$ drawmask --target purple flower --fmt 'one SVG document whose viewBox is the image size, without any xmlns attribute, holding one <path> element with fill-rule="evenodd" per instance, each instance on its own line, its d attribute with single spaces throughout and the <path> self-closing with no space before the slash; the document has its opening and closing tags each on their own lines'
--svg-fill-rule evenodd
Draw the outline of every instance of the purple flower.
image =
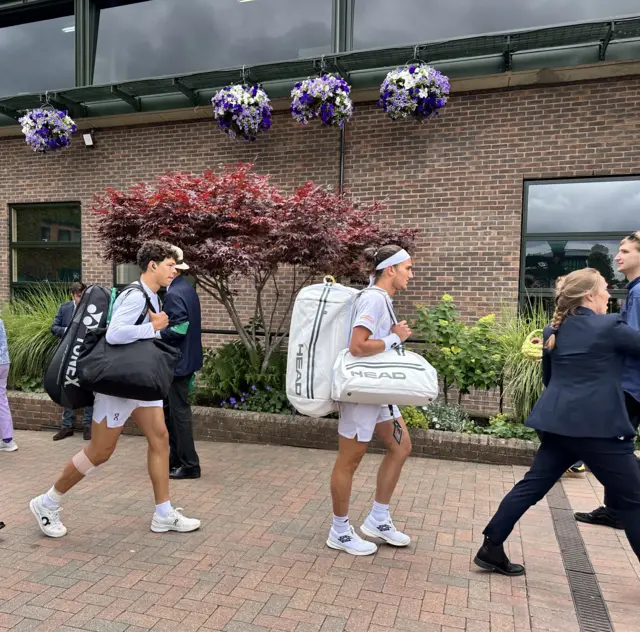
<svg viewBox="0 0 640 632">
<path fill-rule="evenodd" d="M 226 400 L 224 400 L 220 403 L 220 407 L 222 407 L 226 406 L 227 403 Z"/>
<path fill-rule="evenodd" d="M 259 85 L 232 85 L 224 88 L 214 95 L 212 102 L 214 117 L 223 131 L 235 139 L 240 137 L 253 142 L 259 133 L 268 130 L 271 125 L 271 107 L 268 95 Z"/>
<path fill-rule="evenodd" d="M 269 391 L 271 391 L 271 387 L 270 386 L 266 386 L 266 390 Z"/>
<path fill-rule="evenodd" d="M 69 147 L 71 135 L 76 131 L 77 127 L 66 111 L 42 108 L 29 111 L 26 115 L 19 119 L 26 141 L 35 151 L 44 153 L 63 149 Z"/>
<path fill-rule="evenodd" d="M 341 78 L 331 74 L 325 74 L 320 77 L 310 78 L 295 85 L 291 93 L 292 101 L 291 110 L 293 118 L 300 123 L 306 124 L 312 120 L 319 119 L 326 125 L 342 128 L 352 115 L 353 105 L 350 95 L 350 88 L 346 81 Z"/>
<path fill-rule="evenodd" d="M 252 385 L 251 388 L 252 391 L 256 391 L 257 390 L 256 385 Z"/>
<path fill-rule="evenodd" d="M 231 405 L 235 405 L 237 400 L 233 397 L 232 396 L 229 400 L 229 402 Z"/>
</svg>

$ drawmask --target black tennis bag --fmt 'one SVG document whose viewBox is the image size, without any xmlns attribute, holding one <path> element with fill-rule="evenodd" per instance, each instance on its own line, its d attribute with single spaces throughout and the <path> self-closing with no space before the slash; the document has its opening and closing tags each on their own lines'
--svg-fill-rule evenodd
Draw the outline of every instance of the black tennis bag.
<svg viewBox="0 0 640 632">
<path fill-rule="evenodd" d="M 93 392 L 82 387 L 79 382 L 77 371 L 77 363 L 81 348 L 89 332 L 106 326 L 108 311 L 110 303 L 110 291 L 106 288 L 95 285 L 86 288 L 74 313 L 73 318 L 63 338 L 58 345 L 45 372 L 43 384 L 44 388 L 53 401 L 66 408 L 76 409 L 91 406 L 94 400 Z"/>
<path fill-rule="evenodd" d="M 129 399 L 147 401 L 164 400 L 168 395 L 174 375 L 174 369 L 182 354 L 175 348 L 157 338 L 139 340 L 129 344 L 119 345 L 112 345 L 106 342 L 106 333 L 109 325 L 112 303 L 105 327 L 94 329 L 88 332 L 81 347 L 77 363 L 77 372 L 81 388 L 99 393 Z M 148 310 L 155 311 L 145 290 L 139 284 L 132 284 L 121 291 L 134 290 L 141 291 L 145 294 L 146 306 L 135 324 L 141 324 L 146 316 Z"/>
</svg>

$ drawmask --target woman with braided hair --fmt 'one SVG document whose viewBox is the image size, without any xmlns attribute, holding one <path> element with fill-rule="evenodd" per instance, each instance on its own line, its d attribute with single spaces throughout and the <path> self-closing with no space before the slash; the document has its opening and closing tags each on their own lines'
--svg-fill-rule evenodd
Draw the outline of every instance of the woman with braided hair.
<svg viewBox="0 0 640 632">
<path fill-rule="evenodd" d="M 525 424 L 538 431 L 541 443 L 531 468 L 502 501 L 496 513 L 484 530 L 484 542 L 474 561 L 481 568 L 512 576 L 524 574 L 524 566 L 510 562 L 504 550 L 503 544 L 523 514 L 545 496 L 569 466 L 579 460 L 584 461 L 605 488 L 611 505 L 617 512 L 632 548 L 640 560 L 640 472 L 634 454 L 634 440 L 636 433 L 627 413 L 622 385 L 622 374 L 628 354 L 640 357 L 640 334 L 629 327 L 618 314 L 606 314 L 609 297 L 606 280 L 595 269 L 587 268 L 569 274 L 559 280 L 556 289 L 556 305 L 552 323 L 544 329 L 543 374 L 544 389 Z"/>
</svg>

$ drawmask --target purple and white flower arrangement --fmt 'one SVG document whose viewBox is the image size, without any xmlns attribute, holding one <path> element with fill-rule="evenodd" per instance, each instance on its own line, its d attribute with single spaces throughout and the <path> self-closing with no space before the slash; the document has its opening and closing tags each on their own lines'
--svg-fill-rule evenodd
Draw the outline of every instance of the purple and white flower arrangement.
<svg viewBox="0 0 640 632">
<path fill-rule="evenodd" d="M 70 145 L 72 134 L 76 131 L 77 127 L 66 111 L 44 108 L 38 108 L 27 112 L 24 116 L 19 119 L 27 143 L 37 152 L 43 153 L 65 149 Z"/>
<path fill-rule="evenodd" d="M 272 107 L 267 93 L 258 85 L 239 84 L 227 86 L 216 93 L 212 99 L 212 103 L 215 119 L 222 130 L 233 138 L 242 138 L 253 142 L 260 133 L 268 130 L 271 125 L 271 115 Z"/>
<path fill-rule="evenodd" d="M 320 119 L 324 125 L 342 128 L 350 118 L 353 112 L 353 103 L 351 97 L 351 88 L 345 80 L 333 74 L 325 73 L 325 74 L 296 83 L 291 93 L 292 101 L 291 110 L 293 118 L 298 122 L 305 124 L 315 119 Z"/>
<path fill-rule="evenodd" d="M 440 109 L 446 105 L 450 89 L 449 78 L 427 64 L 410 64 L 389 72 L 381 86 L 379 106 L 387 113 L 392 120 L 404 118 L 412 118 L 418 121 L 423 121 L 437 115 Z"/>
</svg>

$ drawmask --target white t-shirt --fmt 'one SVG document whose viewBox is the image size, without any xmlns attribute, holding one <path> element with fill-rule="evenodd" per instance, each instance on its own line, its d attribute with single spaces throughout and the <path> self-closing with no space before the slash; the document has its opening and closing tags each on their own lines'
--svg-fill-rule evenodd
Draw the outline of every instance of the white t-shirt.
<svg viewBox="0 0 640 632">
<path fill-rule="evenodd" d="M 142 292 L 131 289 L 121 294 L 116 298 L 113 309 L 111 322 L 106 334 L 107 343 L 115 345 L 129 344 L 138 340 L 160 337 L 160 332 L 156 332 L 150 321 L 148 312 L 140 325 L 135 324 L 146 305 L 146 298 Z M 161 310 L 157 294 L 141 281 L 135 283 L 141 284 L 157 313 Z"/>
<path fill-rule="evenodd" d="M 376 287 L 373 287 L 366 290 L 356 298 L 354 314 L 353 328 L 360 326 L 367 328 L 372 334 L 370 339 L 377 340 L 384 338 L 390 334 L 393 323 L 391 316 L 392 304 L 392 300 L 386 291 Z"/>
</svg>

